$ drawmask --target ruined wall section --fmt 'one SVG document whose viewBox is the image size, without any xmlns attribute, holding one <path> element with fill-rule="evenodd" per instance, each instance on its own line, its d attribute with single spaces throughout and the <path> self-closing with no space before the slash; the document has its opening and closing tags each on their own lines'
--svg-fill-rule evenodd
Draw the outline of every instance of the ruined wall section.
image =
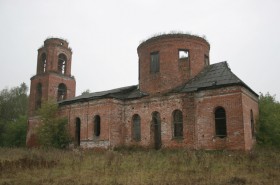
<svg viewBox="0 0 280 185">
<path fill-rule="evenodd" d="M 60 106 L 60 114 L 68 118 L 69 128 L 73 141 L 75 141 L 76 127 L 76 119 L 79 118 L 81 122 L 80 135 L 80 146 L 84 148 L 95 148 L 93 147 L 102 148 L 108 148 L 118 146 L 122 144 L 122 125 L 123 115 L 122 111 L 123 109 L 122 102 L 117 100 L 111 99 L 102 99 L 98 100 L 91 101 L 79 103 L 81 102 L 74 103 L 70 105 Z M 95 116 L 100 116 L 100 135 L 96 136 L 94 133 L 94 120 Z"/>
<path fill-rule="evenodd" d="M 192 116 L 189 113 L 185 111 L 185 99 L 184 94 L 176 94 L 168 96 L 162 96 L 150 98 L 144 98 L 139 100 L 127 101 L 125 103 L 125 117 L 124 121 L 125 127 L 125 145 L 137 145 L 146 147 L 150 148 L 154 148 L 154 141 L 152 127 L 152 113 L 156 111 L 160 114 L 161 130 L 161 140 L 163 148 L 181 148 L 179 147 L 193 148 L 193 135 L 194 135 L 192 127 L 193 127 L 193 123 L 188 122 L 188 118 Z M 176 110 L 180 110 L 183 114 L 183 138 L 175 138 L 174 136 L 173 117 L 172 113 Z M 141 119 L 141 140 L 137 142 L 133 141 L 132 134 L 132 126 L 133 122 L 132 119 L 135 114 L 139 115 Z"/>
<path fill-rule="evenodd" d="M 196 149 L 218 149 L 241 150 L 245 150 L 244 133 L 244 127 L 242 107 L 243 106 L 242 97 L 242 92 L 240 86 L 233 86 L 231 87 L 225 87 L 217 89 L 211 90 L 206 90 L 198 92 L 195 96 L 196 111 L 195 115 L 196 119 Z M 223 138 L 217 137 L 215 131 L 215 111 L 218 106 L 224 108 L 226 114 L 226 118 L 227 136 Z"/>
</svg>

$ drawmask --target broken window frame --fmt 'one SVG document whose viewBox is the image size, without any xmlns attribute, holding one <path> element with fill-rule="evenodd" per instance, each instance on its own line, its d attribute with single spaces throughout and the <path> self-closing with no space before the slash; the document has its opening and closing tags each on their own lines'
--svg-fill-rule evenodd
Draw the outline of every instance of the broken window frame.
<svg viewBox="0 0 280 185">
<path fill-rule="evenodd" d="M 226 113 L 225 109 L 222 107 L 217 107 L 215 110 L 214 117 L 215 115 L 215 133 L 216 137 L 223 138 L 225 138 L 227 135 L 227 128 Z"/>
<path fill-rule="evenodd" d="M 66 70 L 67 58 L 65 54 L 61 53 L 60 55 L 59 53 L 58 60 L 58 72 L 61 74 L 66 74 Z"/>
<path fill-rule="evenodd" d="M 178 59 L 181 60 L 188 61 L 190 56 L 190 53 L 188 49 L 178 49 Z M 188 55 L 186 56 L 184 56 L 184 55 L 185 52 L 185 55 Z"/>
<path fill-rule="evenodd" d="M 140 140 L 141 142 L 141 119 L 139 115 L 138 114 L 134 114 L 132 118 L 132 137 L 133 141 L 139 142 Z"/>
<path fill-rule="evenodd" d="M 65 84 L 64 83 L 60 83 L 58 86 L 57 95 L 57 101 L 65 100 L 67 97 L 67 88 Z"/>
<path fill-rule="evenodd" d="M 41 72 L 44 73 L 46 72 L 47 61 L 47 57 L 45 53 L 42 53 L 41 58 Z"/>
<path fill-rule="evenodd" d="M 159 72 L 160 70 L 160 58 L 158 50 L 157 52 L 152 52 L 150 55 L 150 72 L 151 74 L 155 74 Z"/>
<path fill-rule="evenodd" d="M 173 138 L 183 138 L 183 115 L 182 111 L 181 111 L 177 109 L 178 110 L 174 110 L 172 114 L 173 122 Z"/>
</svg>

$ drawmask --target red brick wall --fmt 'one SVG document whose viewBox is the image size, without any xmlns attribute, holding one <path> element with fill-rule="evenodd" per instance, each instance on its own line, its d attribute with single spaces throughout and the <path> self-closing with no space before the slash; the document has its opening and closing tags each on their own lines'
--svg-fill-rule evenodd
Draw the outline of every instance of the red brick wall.
<svg viewBox="0 0 280 185">
<path fill-rule="evenodd" d="M 240 86 L 234 86 L 232 87 L 226 87 L 215 90 L 210 90 L 202 91 L 196 94 L 196 117 L 195 115 L 196 123 L 195 131 L 196 133 L 196 147 L 199 149 L 220 149 L 241 150 L 245 150 L 244 135 L 244 128 L 242 108 L 242 94 Z M 223 107 L 226 112 L 226 116 L 227 136 L 224 138 L 220 138 L 215 136 L 215 109 L 218 107 Z"/>
<path fill-rule="evenodd" d="M 75 97 L 75 95 L 76 83 L 74 78 L 61 75 L 53 73 L 54 74 L 47 74 L 37 75 L 33 77 L 32 76 L 31 83 L 30 91 L 29 106 L 29 116 L 34 115 L 35 111 L 36 95 L 37 88 L 37 84 L 41 83 L 42 85 L 42 99 L 43 101 L 50 100 L 56 100 L 58 87 L 60 83 L 64 83 L 66 85 L 67 89 L 67 99 Z"/>
<path fill-rule="evenodd" d="M 34 147 L 39 146 L 39 144 L 36 134 L 36 129 L 40 124 L 40 119 L 37 117 L 29 117 L 28 122 L 27 132 L 26 139 L 26 143 L 27 147 Z"/>
<path fill-rule="evenodd" d="M 159 112 L 161 121 L 161 133 L 162 147 L 176 147 L 177 145 L 182 146 L 187 146 L 187 137 L 186 140 L 179 140 L 177 141 L 173 139 L 172 124 L 172 114 L 174 110 L 182 110 L 183 101 L 181 95 L 173 95 L 171 96 L 165 96 L 150 98 L 146 98 L 138 100 L 129 101 L 125 103 L 124 114 L 124 128 L 125 144 L 128 145 L 132 144 L 136 144 L 148 147 L 154 148 L 154 139 L 151 132 L 152 117 L 152 113 L 156 111 Z M 141 142 L 136 142 L 132 140 L 132 118 L 134 114 L 138 114 L 141 119 Z"/>
<path fill-rule="evenodd" d="M 205 67 L 204 58 L 205 55 L 209 56 L 210 46 L 204 39 L 182 34 L 177 35 L 162 36 L 157 38 L 153 38 L 143 43 L 138 47 L 139 65 L 139 76 L 139 80 L 140 90 L 147 93 L 154 94 L 160 92 L 164 92 L 169 90 L 180 85 L 196 75 Z M 159 52 L 160 69 L 158 73 L 152 74 L 150 72 L 150 62 L 151 58 L 150 54 L 153 52 Z M 185 49 L 189 50 L 189 60 L 179 60 L 179 49 Z"/>
<path fill-rule="evenodd" d="M 81 122 L 81 147 L 104 147 L 106 148 L 112 146 L 117 146 L 122 144 L 122 139 L 123 107 L 121 102 L 116 100 L 110 99 L 102 99 L 83 103 L 75 103 L 71 105 L 66 106 L 62 106 L 60 114 L 68 118 L 70 127 L 70 132 L 73 138 L 75 137 L 76 123 L 76 118 L 80 118 Z M 100 115 L 100 136 L 95 136 L 93 131 L 94 119 L 96 115 Z"/>
<path fill-rule="evenodd" d="M 69 119 L 71 133 L 74 137 L 75 129 L 75 121 L 76 117 L 80 118 L 82 123 L 81 134 L 81 140 L 84 141 L 84 147 L 110 147 L 99 143 L 105 140 L 112 147 L 123 145 L 140 145 L 146 147 L 154 148 L 154 140 L 151 127 L 152 119 L 152 113 L 156 111 L 159 112 L 161 120 L 161 135 L 162 147 L 167 148 L 176 148 L 213 149 L 247 150 L 251 149 L 253 143 L 248 133 L 251 133 L 250 126 L 248 129 L 249 118 L 245 116 L 248 112 L 247 109 L 251 106 L 257 118 L 258 113 L 258 105 L 254 96 L 253 101 L 245 94 L 240 86 L 235 86 L 231 87 L 226 87 L 218 89 L 201 91 L 196 93 L 177 94 L 166 96 L 148 97 L 136 100 L 124 101 L 125 102 L 110 99 L 96 100 L 83 103 L 76 103 L 72 105 L 61 107 L 61 114 L 66 115 Z M 227 137 L 221 138 L 215 136 L 215 108 L 222 107 L 226 110 L 227 132 Z M 182 139 L 175 139 L 173 136 L 173 122 L 172 113 L 176 110 L 181 110 L 183 114 L 183 126 L 184 130 Z M 137 142 L 132 140 L 132 118 L 134 114 L 138 114 L 141 119 L 141 141 Z M 97 138 L 93 137 L 93 117 L 100 114 L 101 120 L 101 135 Z"/>
<path fill-rule="evenodd" d="M 247 89 L 243 88 L 242 89 L 242 107 L 243 113 L 244 131 L 245 149 L 246 150 L 251 150 L 256 140 L 254 139 L 256 139 L 254 135 L 252 135 L 251 122 L 251 109 L 253 114 L 254 129 L 256 129 L 256 122 L 258 118 L 259 114 L 258 103 L 258 99 L 250 92 Z M 257 130 L 252 131 L 255 133 L 256 131 Z"/>
<path fill-rule="evenodd" d="M 60 115 L 68 118 L 70 131 L 73 138 L 75 137 L 76 122 L 76 118 L 80 118 L 81 122 L 81 146 L 86 148 L 99 147 L 107 148 L 125 145 L 138 145 L 151 148 L 154 148 L 154 141 L 151 124 L 152 122 L 152 113 L 156 111 L 159 112 L 161 121 L 161 139 L 163 148 L 179 148 L 202 149 L 218 149 L 241 150 L 250 150 L 253 144 L 252 137 L 249 136 L 251 132 L 249 110 L 253 110 L 255 118 L 257 120 L 258 112 L 258 106 L 256 97 L 238 85 L 231 87 L 225 87 L 218 89 L 200 91 L 196 93 L 176 94 L 166 96 L 148 97 L 140 99 L 125 101 L 110 99 L 102 99 L 79 103 L 74 103 L 71 105 L 65 105 L 60 107 Z M 215 132 L 215 108 L 222 107 L 226 110 L 227 136 L 223 138 L 216 137 Z M 173 137 L 173 122 L 172 113 L 176 110 L 181 110 L 183 114 L 183 138 L 178 139 Z M 132 140 L 132 118 L 134 114 L 138 114 L 141 119 L 141 140 L 138 142 Z M 95 115 L 99 115 L 101 119 L 101 132 L 99 137 L 94 136 L 93 129 L 93 121 Z"/>
</svg>

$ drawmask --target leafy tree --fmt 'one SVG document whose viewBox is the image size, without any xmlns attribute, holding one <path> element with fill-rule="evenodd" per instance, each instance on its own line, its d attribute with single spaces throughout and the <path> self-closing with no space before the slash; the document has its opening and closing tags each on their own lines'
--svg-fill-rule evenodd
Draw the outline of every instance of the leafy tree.
<svg viewBox="0 0 280 185">
<path fill-rule="evenodd" d="M 27 116 L 25 115 L 26 116 L 21 116 L 17 119 L 8 123 L 5 128 L 5 132 L 3 135 L 4 140 L 3 141 L 3 146 L 14 147 L 21 147 L 25 146 L 26 137 L 27 125 Z"/>
<path fill-rule="evenodd" d="M 28 98 L 27 91 L 28 89 L 25 83 L 23 83 L 18 87 L 16 87 L 9 90 L 10 89 L 3 89 L 0 93 L 0 110 L 1 120 L 4 121 L 9 121 L 14 120 L 18 118 L 22 115 L 26 115 L 27 114 L 28 106 Z"/>
<path fill-rule="evenodd" d="M 273 96 L 268 93 L 265 95 L 261 94 L 259 100 L 259 113 L 258 128 L 257 139 L 259 144 L 264 145 L 268 145 L 273 146 L 280 147 L 280 103 L 276 101 L 275 96 Z"/>
<path fill-rule="evenodd" d="M 66 126 L 67 126 L 67 120 L 68 119 L 59 117 L 58 112 L 58 106 L 55 102 L 51 101 L 50 102 L 46 102 L 42 104 L 42 106 L 38 111 L 38 115 L 40 116 L 42 123 L 38 128 L 37 133 L 39 141 L 39 143 L 43 146 L 48 147 L 63 148 L 67 147 L 70 141 L 70 136 Z"/>
<path fill-rule="evenodd" d="M 19 87 L 15 87 L 10 89 L 6 88 L 0 91 L 0 146 L 22 146 L 25 141 L 27 122 L 28 99 L 28 95 L 27 94 L 28 88 L 26 84 L 22 83 Z M 21 138 L 23 141 L 18 140 Z"/>
</svg>

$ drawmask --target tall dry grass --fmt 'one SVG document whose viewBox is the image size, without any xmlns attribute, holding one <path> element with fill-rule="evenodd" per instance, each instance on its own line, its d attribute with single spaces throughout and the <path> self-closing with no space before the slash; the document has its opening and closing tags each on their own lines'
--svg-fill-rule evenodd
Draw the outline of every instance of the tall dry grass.
<svg viewBox="0 0 280 185">
<path fill-rule="evenodd" d="M 123 149 L 118 151 L 96 151 L 68 150 L 46 149 L 38 149 L 0 148 L 0 185 L 22 185 L 26 184 L 31 185 L 40 184 L 44 185 L 55 184 L 73 185 L 108 184 L 113 184 L 117 185 L 124 184 L 161 184 L 176 185 L 181 184 L 204 185 L 222 185 L 227 184 L 232 185 L 257 184 L 280 184 L 280 150 L 259 148 L 249 153 L 222 151 L 200 151 L 178 150 L 162 150 L 158 151 L 148 150 L 127 150 Z"/>
</svg>

